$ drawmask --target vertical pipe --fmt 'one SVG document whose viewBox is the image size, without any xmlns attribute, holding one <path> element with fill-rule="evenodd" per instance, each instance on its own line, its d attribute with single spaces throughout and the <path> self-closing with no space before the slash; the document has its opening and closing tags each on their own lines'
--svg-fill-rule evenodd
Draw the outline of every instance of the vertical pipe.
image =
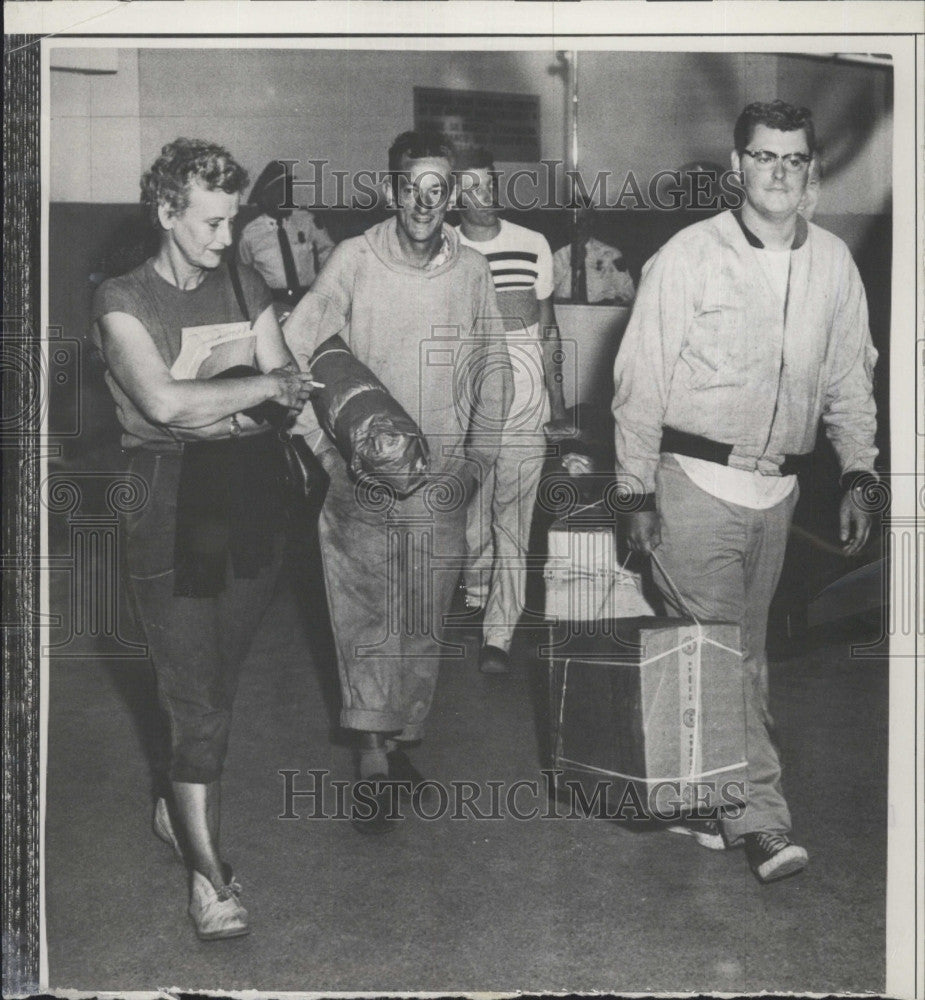
<svg viewBox="0 0 925 1000">
<path fill-rule="evenodd" d="M 577 179 L 579 163 L 579 150 L 578 131 L 579 119 L 578 52 L 574 50 L 568 54 L 568 102 L 570 139 L 569 148 L 569 191 L 572 215 L 571 266 L 571 302 L 583 303 L 586 296 L 582 274 L 584 266 L 584 246 L 579 245 L 579 191 Z"/>
<path fill-rule="evenodd" d="M 578 72 L 578 52 L 573 50 L 570 54 L 570 83 L 569 94 L 571 118 L 570 122 L 571 136 L 570 152 L 571 156 L 570 169 L 577 172 L 579 163 L 578 125 L 579 109 Z M 575 182 L 573 174 L 573 187 Z"/>
</svg>

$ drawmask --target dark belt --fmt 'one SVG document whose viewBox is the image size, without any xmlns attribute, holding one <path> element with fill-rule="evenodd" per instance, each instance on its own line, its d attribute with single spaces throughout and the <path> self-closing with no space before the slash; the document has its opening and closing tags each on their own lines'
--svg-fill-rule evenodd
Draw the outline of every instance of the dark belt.
<svg viewBox="0 0 925 1000">
<path fill-rule="evenodd" d="M 733 445 L 718 442 L 708 438 L 685 432 L 665 426 L 662 432 L 660 451 L 678 454 L 700 459 L 722 465 L 729 465 L 729 458 L 733 450 Z M 795 475 L 809 469 L 813 453 L 807 453 L 800 455 L 786 455 L 778 470 L 782 476 Z"/>
</svg>

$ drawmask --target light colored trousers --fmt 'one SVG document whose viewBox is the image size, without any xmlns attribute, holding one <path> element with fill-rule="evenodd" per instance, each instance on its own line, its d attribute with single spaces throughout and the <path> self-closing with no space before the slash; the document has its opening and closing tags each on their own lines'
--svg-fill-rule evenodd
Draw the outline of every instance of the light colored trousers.
<svg viewBox="0 0 925 1000">
<path fill-rule="evenodd" d="M 537 491 L 547 452 L 545 440 L 533 444 L 502 442 L 502 450 L 494 465 L 484 472 L 478 494 L 469 507 L 466 534 L 469 562 L 464 575 L 468 605 L 485 608 L 483 624 L 483 642 L 508 651 L 511 645 L 514 629 L 524 609 L 528 546 Z"/>
<path fill-rule="evenodd" d="M 661 542 L 655 553 L 688 606 L 698 618 L 736 622 L 741 628 L 745 682 L 745 709 L 748 770 L 747 806 L 739 818 L 721 820 L 726 839 L 732 845 L 747 832 L 790 832 L 791 826 L 789 810 L 782 791 L 780 762 L 769 733 L 768 668 L 765 648 L 769 610 L 781 573 L 791 520 L 799 493 L 797 486 L 784 501 L 766 510 L 757 510 L 721 501 L 694 484 L 671 455 L 662 455 L 656 478 L 656 500 L 660 518 Z M 653 577 L 667 604 L 680 615 L 685 613 L 668 581 L 653 562 Z"/>
<path fill-rule="evenodd" d="M 506 428 L 502 431 L 500 451 L 493 465 L 483 470 L 478 494 L 469 507 L 466 534 L 469 561 L 464 576 L 468 605 L 485 608 L 483 624 L 483 642 L 509 651 L 514 629 L 524 609 L 528 548 L 537 491 L 548 449 L 543 426 L 549 418 L 549 403 L 543 379 L 542 358 L 539 345 L 532 337 L 515 338 L 509 335 L 508 342 L 513 372 L 514 394 Z"/>
</svg>

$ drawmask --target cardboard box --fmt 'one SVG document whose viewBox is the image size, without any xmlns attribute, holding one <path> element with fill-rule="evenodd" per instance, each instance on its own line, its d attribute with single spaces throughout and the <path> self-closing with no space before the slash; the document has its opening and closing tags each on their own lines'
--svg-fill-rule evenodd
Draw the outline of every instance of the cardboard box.
<svg viewBox="0 0 925 1000">
<path fill-rule="evenodd" d="M 738 625 L 713 622 L 698 625 L 681 620 L 651 617 L 597 623 L 593 628 L 551 627 L 548 653 L 550 665 L 553 767 L 565 773 L 557 780 L 561 792 L 569 779 L 578 779 L 588 796 L 603 782 L 611 816 L 620 802 L 627 808 L 618 817 L 629 819 L 640 805 L 650 817 L 671 820 L 680 816 L 744 806 L 747 774 L 743 674 Z"/>
<path fill-rule="evenodd" d="M 612 523 L 569 518 L 555 521 L 550 528 L 548 536 L 547 560 L 544 568 L 545 596 L 545 617 L 564 621 L 594 621 L 652 615 L 654 611 L 642 595 L 640 575 L 618 563 L 615 529 Z"/>
</svg>

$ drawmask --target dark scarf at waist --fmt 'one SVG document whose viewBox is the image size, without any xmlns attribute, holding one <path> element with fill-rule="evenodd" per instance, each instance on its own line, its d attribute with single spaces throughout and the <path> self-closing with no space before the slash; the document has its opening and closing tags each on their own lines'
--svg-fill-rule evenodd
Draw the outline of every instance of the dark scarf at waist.
<svg viewBox="0 0 925 1000">
<path fill-rule="evenodd" d="M 285 514 L 280 485 L 281 470 L 277 439 L 272 433 L 250 437 L 190 442 L 184 445 L 178 496 L 174 557 L 174 595 L 186 597 L 213 597 L 223 592 L 229 556 L 236 579 L 252 579 L 271 562 L 273 539 L 284 530 Z"/>
</svg>

